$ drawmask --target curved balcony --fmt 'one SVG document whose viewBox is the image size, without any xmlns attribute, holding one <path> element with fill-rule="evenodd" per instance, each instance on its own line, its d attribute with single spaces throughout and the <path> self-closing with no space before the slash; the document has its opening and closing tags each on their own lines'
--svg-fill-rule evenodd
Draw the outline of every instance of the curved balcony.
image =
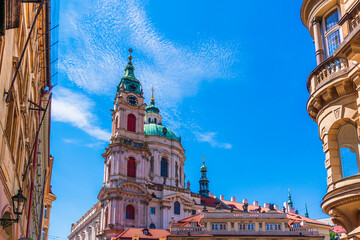
<svg viewBox="0 0 360 240">
<path fill-rule="evenodd" d="M 307 81 L 307 88 L 311 96 L 317 89 L 318 89 L 325 84 L 331 80 L 344 73 L 348 72 L 349 68 L 349 62 L 347 59 L 341 58 L 330 57 L 315 68 L 310 74 Z"/>
<path fill-rule="evenodd" d="M 310 117 L 315 120 L 318 112 L 326 105 L 331 102 L 341 97 L 355 92 L 354 86 L 351 80 L 351 76 L 358 70 L 358 63 L 354 61 L 350 61 L 346 59 L 342 58 L 334 57 L 330 57 L 315 68 L 310 74 L 307 81 L 307 88 L 310 94 L 309 101 L 308 99 L 307 107 Z"/>
<path fill-rule="evenodd" d="M 349 177 L 336 181 L 331 189 L 328 189 L 328 193 L 323 197 L 323 201 L 321 204 L 323 211 L 334 218 L 334 223 L 343 225 L 348 232 L 353 230 L 360 225 L 360 219 L 357 217 L 359 213 L 360 199 L 360 175 L 358 174 L 353 176 Z M 355 208 L 358 211 L 354 211 Z"/>
</svg>

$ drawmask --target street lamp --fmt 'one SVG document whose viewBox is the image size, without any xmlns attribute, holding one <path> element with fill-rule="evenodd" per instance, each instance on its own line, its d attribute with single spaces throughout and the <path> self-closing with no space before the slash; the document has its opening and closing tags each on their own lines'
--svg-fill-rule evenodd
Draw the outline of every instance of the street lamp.
<svg viewBox="0 0 360 240">
<path fill-rule="evenodd" d="M 0 223 L 3 228 L 10 226 L 13 223 L 17 223 L 19 220 L 19 216 L 22 215 L 26 201 L 26 199 L 22 194 L 22 189 L 20 188 L 15 196 L 12 197 L 13 209 L 13 213 L 17 216 L 16 219 L 14 219 L 0 218 Z"/>
</svg>

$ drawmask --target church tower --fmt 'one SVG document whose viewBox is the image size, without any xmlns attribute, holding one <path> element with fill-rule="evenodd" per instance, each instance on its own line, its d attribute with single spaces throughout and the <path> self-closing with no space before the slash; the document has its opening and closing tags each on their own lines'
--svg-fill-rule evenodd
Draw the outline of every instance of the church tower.
<svg viewBox="0 0 360 240">
<path fill-rule="evenodd" d="M 146 215 L 148 210 L 148 205 L 151 199 L 151 195 L 146 189 L 146 180 L 148 173 L 146 170 L 149 166 L 150 152 L 146 147 L 144 131 L 143 124 L 144 126 L 145 107 L 142 88 L 139 80 L 135 77 L 131 54 L 132 50 L 130 49 L 130 53 L 129 60 L 125 68 L 125 76 L 122 77 L 117 89 L 114 105 L 112 112 L 112 132 L 109 146 L 103 155 L 105 167 L 103 187 L 98 196 L 102 209 L 101 213 L 99 239 L 109 239 L 118 235 L 120 231 L 125 229 L 130 226 L 137 227 L 147 227 L 147 222 L 145 217 L 140 217 Z"/>
<path fill-rule="evenodd" d="M 201 196 L 209 197 L 207 196 L 209 196 L 209 180 L 208 180 L 206 175 L 207 173 L 207 167 L 205 165 L 205 158 L 203 155 L 203 164 L 201 168 L 201 179 L 199 181 L 200 186 L 200 190 L 199 192 Z"/>
</svg>

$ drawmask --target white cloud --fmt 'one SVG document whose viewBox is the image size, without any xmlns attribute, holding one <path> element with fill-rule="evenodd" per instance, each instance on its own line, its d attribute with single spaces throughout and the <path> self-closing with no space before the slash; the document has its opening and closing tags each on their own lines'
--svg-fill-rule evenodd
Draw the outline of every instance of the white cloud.
<svg viewBox="0 0 360 240">
<path fill-rule="evenodd" d="M 54 94 L 52 106 L 52 117 L 54 121 L 69 123 L 74 126 L 79 128 L 91 136 L 99 140 L 106 141 L 110 141 L 110 133 L 106 130 L 102 129 L 95 125 L 96 116 L 91 111 L 95 104 L 86 96 L 82 94 L 74 92 L 68 89 L 60 87 L 57 87 Z M 66 140 L 69 142 L 69 139 Z"/>
<path fill-rule="evenodd" d="M 79 87 L 92 94 L 115 95 L 116 87 L 124 73 L 129 47 L 134 48 L 134 58 L 133 62 L 136 69 L 135 74 L 142 83 L 145 95 L 148 101 L 151 87 L 156 89 L 155 96 L 157 104 L 160 108 L 166 124 L 180 135 L 191 131 L 195 120 L 190 118 L 186 119 L 179 109 L 179 102 L 185 96 L 196 95 L 200 82 L 218 79 L 222 80 L 233 77 L 230 69 L 238 55 L 238 46 L 231 42 L 221 42 L 211 38 L 205 38 L 200 34 L 187 42 L 173 41 L 157 30 L 146 13 L 147 0 L 109 0 L 105 1 L 88 1 L 80 8 L 76 5 L 68 5 L 66 11 L 62 11 L 63 15 L 60 19 L 60 25 L 67 27 L 61 28 L 59 54 L 61 58 L 59 64 L 60 72 L 65 73 L 67 78 Z M 104 135 L 103 129 L 85 129 L 91 135 Z M 229 148 L 229 144 L 221 147 Z M 77 124 L 81 127 L 81 121 Z"/>
<path fill-rule="evenodd" d="M 215 132 L 210 132 L 200 133 L 198 132 L 193 134 L 197 135 L 196 136 L 198 141 L 200 142 L 204 142 L 208 143 L 213 147 L 228 149 L 230 149 L 232 148 L 232 144 L 228 143 L 224 143 L 220 142 L 216 139 L 217 137 L 217 133 Z"/>
</svg>

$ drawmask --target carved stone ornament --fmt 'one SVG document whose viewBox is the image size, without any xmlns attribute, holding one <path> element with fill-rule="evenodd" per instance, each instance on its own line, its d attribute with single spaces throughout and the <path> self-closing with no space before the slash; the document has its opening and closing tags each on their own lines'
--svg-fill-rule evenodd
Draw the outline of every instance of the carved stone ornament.
<svg viewBox="0 0 360 240">
<path fill-rule="evenodd" d="M 339 119 L 341 114 L 341 108 L 336 109 L 334 110 L 334 114 L 336 119 Z"/>
</svg>

